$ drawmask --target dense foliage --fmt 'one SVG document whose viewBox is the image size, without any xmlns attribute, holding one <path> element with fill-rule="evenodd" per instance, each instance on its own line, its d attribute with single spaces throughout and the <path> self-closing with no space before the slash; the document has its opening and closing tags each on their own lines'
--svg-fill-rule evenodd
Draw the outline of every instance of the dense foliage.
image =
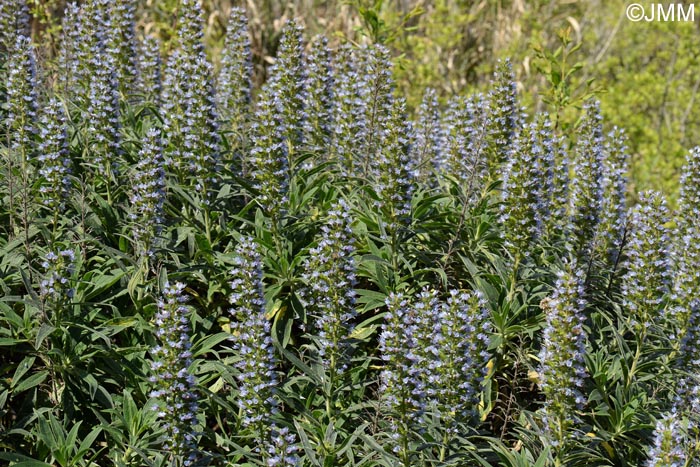
<svg viewBox="0 0 700 467">
<path fill-rule="evenodd" d="M 0 2 L 1 97 L 0 188 L 0 460 L 15 466 L 353 466 L 698 466 L 700 338 L 700 148 L 689 153 L 675 212 L 658 192 L 641 193 L 637 205 L 627 208 L 629 152 L 623 130 L 605 127 L 598 101 L 585 100 L 578 125 L 569 132 L 556 116 L 524 114 L 510 61 L 500 61 L 487 93 L 453 97 L 443 106 L 430 89 L 412 119 L 396 85 L 390 50 L 382 45 L 330 47 L 323 36 L 307 40 L 299 21 L 286 22 L 265 84 L 255 86 L 246 11 L 231 9 L 220 67 L 215 73 L 203 43 L 204 15 L 197 0 L 180 0 L 170 54 L 162 56 L 157 37 L 137 35 L 137 15 L 132 0 L 93 0 L 67 6 L 56 61 L 38 60 L 23 0 Z"/>
</svg>

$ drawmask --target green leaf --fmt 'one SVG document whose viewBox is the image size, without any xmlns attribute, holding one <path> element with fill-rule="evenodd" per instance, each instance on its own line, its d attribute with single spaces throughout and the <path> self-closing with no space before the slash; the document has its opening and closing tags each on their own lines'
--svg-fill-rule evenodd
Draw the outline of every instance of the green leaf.
<svg viewBox="0 0 700 467">
<path fill-rule="evenodd" d="M 20 363 L 17 367 L 14 374 L 12 378 L 11 388 L 17 385 L 21 379 L 23 375 L 27 373 L 32 367 L 37 357 L 31 356 L 26 356 Z"/>
<path fill-rule="evenodd" d="M 45 339 L 53 333 L 56 329 L 55 327 L 50 325 L 47 323 L 42 323 L 37 334 L 35 344 L 35 349 L 39 349 Z"/>
<path fill-rule="evenodd" d="M 32 388 L 44 382 L 48 375 L 48 370 L 44 370 L 34 374 L 21 382 L 14 388 L 14 393 L 20 393 L 27 390 Z"/>
</svg>

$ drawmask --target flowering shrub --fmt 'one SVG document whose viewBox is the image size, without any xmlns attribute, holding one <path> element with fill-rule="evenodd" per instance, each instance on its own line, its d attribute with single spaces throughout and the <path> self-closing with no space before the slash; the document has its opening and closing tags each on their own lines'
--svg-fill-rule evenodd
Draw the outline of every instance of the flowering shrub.
<svg viewBox="0 0 700 467">
<path fill-rule="evenodd" d="M 172 37 L 154 37 L 143 29 L 136 2 L 96 0 L 67 4 L 57 57 L 38 55 L 29 34 L 24 2 L 0 2 L 0 97 L 0 220 L 0 460 L 3 465 L 119 466 L 522 466 L 687 465 L 698 457 L 700 340 L 699 253 L 700 148 L 690 151 L 676 212 L 656 192 L 629 197 L 628 152 L 622 130 L 608 130 L 596 101 L 586 101 L 578 127 L 563 127 L 555 114 L 523 112 L 509 61 L 502 61 L 487 93 L 448 97 L 429 90 L 415 112 L 395 87 L 392 51 L 381 45 L 339 45 L 323 37 L 305 38 L 302 19 L 281 22 L 275 57 L 252 57 L 250 42 L 261 39 L 242 8 L 230 11 L 222 60 L 215 67 L 205 46 L 203 9 L 196 0 L 179 1 Z"/>
</svg>

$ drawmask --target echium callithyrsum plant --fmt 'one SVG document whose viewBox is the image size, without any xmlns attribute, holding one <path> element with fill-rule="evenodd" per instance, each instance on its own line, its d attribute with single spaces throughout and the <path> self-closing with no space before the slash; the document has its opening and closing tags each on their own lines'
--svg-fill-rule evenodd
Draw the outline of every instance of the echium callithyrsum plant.
<svg viewBox="0 0 700 467">
<path fill-rule="evenodd" d="M 654 433 L 654 444 L 650 447 L 647 461 L 644 467 L 685 467 L 688 459 L 685 450 L 686 441 L 678 414 L 674 412 L 670 412 L 665 414 L 657 421 Z"/>
<path fill-rule="evenodd" d="M 673 246 L 674 280 L 673 289 L 675 301 L 680 308 L 682 325 L 688 318 L 689 306 L 691 301 L 700 296 L 700 146 L 692 149 L 686 159 L 686 163 L 681 171 L 680 190 L 678 205 L 677 227 L 674 236 L 675 240 Z"/>
<path fill-rule="evenodd" d="M 11 55 L 7 64 L 8 73 L 6 88 L 7 95 L 5 104 L 7 112 L 5 123 L 9 140 L 9 149 L 16 162 L 23 164 L 23 171 L 34 150 L 34 139 L 36 131 L 36 124 L 38 104 L 36 85 L 36 70 L 34 50 L 29 37 L 19 35 L 13 45 L 14 51 Z"/>
<path fill-rule="evenodd" d="M 491 91 L 489 92 L 490 124 L 489 134 L 491 142 L 489 156 L 489 171 L 492 176 L 496 175 L 499 166 L 509 159 L 515 138 L 520 128 L 520 111 L 518 104 L 516 83 L 511 61 L 507 59 L 498 62 L 491 85 Z"/>
<path fill-rule="evenodd" d="M 241 357 L 236 366 L 239 372 L 237 376 L 239 384 L 238 404 L 241 410 L 243 428 L 253 427 L 258 434 L 269 427 L 271 418 L 278 410 L 274 394 L 278 381 L 276 368 L 277 362 L 270 332 L 270 323 L 265 314 L 262 261 L 257 245 L 252 238 L 243 237 L 235 248 L 234 268 L 231 272 L 230 312 L 232 320 L 231 330 L 233 334 L 234 349 L 239 353 Z"/>
<path fill-rule="evenodd" d="M 418 348 L 418 322 L 417 312 L 410 300 L 401 293 L 391 293 L 386 301 L 387 311 L 379 339 L 379 350 L 384 366 L 381 375 L 380 391 L 382 402 L 390 416 L 390 431 L 393 445 L 392 450 L 399 458 L 404 467 L 412 465 L 409 444 L 412 440 L 413 426 L 420 426 L 425 408 L 425 389 L 422 376 L 423 366 Z"/>
<path fill-rule="evenodd" d="M 481 291 L 467 292 L 451 289 L 446 302 L 441 304 L 432 331 L 431 339 L 437 352 L 433 381 L 427 385 L 428 405 L 436 409 L 448 436 L 457 435 L 458 423 L 470 422 L 476 414 L 481 392 L 481 384 L 486 375 L 490 356 L 488 349 L 492 327 L 488 303 Z"/>
<path fill-rule="evenodd" d="M 154 408 L 165 432 L 163 447 L 179 465 L 187 466 L 194 464 L 198 456 L 197 437 L 197 417 L 199 409 L 195 378 L 189 371 L 192 360 L 189 318 L 190 310 L 186 304 L 187 298 L 183 293 L 185 286 L 182 282 L 171 284 L 166 282 L 162 292 L 162 296 L 157 302 L 158 309 L 154 320 L 155 334 L 159 343 L 151 349 L 152 360 L 150 381 L 156 388 L 149 394 L 155 401 Z"/>
<path fill-rule="evenodd" d="M 359 177 L 362 172 L 362 152 L 368 131 L 368 125 L 364 109 L 365 95 L 369 92 L 365 83 L 366 77 L 360 71 L 357 51 L 349 44 L 343 44 L 336 54 L 335 66 L 333 70 L 333 78 L 335 86 L 333 113 L 334 128 L 331 139 L 331 153 L 338 165 L 341 175 L 348 177 Z"/>
<path fill-rule="evenodd" d="M 311 43 L 311 49 L 306 61 L 307 68 L 306 85 L 306 99 L 305 106 L 307 117 L 304 140 L 310 150 L 317 151 L 322 161 L 327 157 L 326 153 L 330 145 L 334 127 L 333 117 L 334 101 L 334 84 L 331 52 L 328 45 L 328 39 L 324 36 L 316 36 Z"/>
<path fill-rule="evenodd" d="M 570 195 L 570 207 L 572 235 L 572 245 L 579 258 L 585 258 L 589 256 L 591 247 L 600 222 L 604 196 L 604 155 L 602 121 L 599 103 L 595 101 L 587 101 L 584 106 L 585 115 L 578 131 L 578 137 L 575 149 L 572 171 L 576 176 L 572 179 Z"/>
<path fill-rule="evenodd" d="M 111 0 L 88 0 L 79 6 L 71 5 L 67 7 L 64 25 L 67 29 L 64 34 L 64 38 L 61 62 L 71 74 L 64 88 L 82 111 L 83 117 L 88 123 L 91 117 L 87 107 L 92 105 L 94 83 L 101 87 L 108 85 L 114 92 L 118 99 L 118 86 L 116 70 L 117 53 L 111 38 L 115 32 L 112 26 L 112 18 L 110 12 Z M 70 19 L 75 24 L 65 24 Z M 101 108 L 102 103 L 97 103 L 97 109 Z M 104 94 L 105 90 L 100 88 L 100 93 Z"/>
<path fill-rule="evenodd" d="M 418 109 L 417 121 L 415 127 L 415 140 L 412 145 L 412 158 L 415 169 L 415 175 L 418 180 L 425 182 L 429 180 L 436 169 L 443 165 L 443 147 L 445 140 L 442 134 L 443 128 L 441 124 L 441 115 L 436 91 L 432 88 L 428 88 L 425 92 L 421 103 Z"/>
<path fill-rule="evenodd" d="M 628 257 L 625 274 L 622 279 L 621 290 L 623 298 L 623 306 L 638 339 L 643 340 L 650 328 L 666 321 L 663 311 L 671 291 L 672 272 L 670 250 L 670 232 L 667 226 L 669 215 L 665 200 L 659 193 L 653 192 L 640 193 L 639 204 L 633 208 L 630 217 L 630 226 L 629 241 L 625 249 Z M 674 307 L 670 307 L 669 313 L 674 312 Z"/>
<path fill-rule="evenodd" d="M 552 294 L 541 302 L 540 306 L 544 312 L 545 320 L 541 348 L 539 355 L 540 365 L 539 369 L 540 387 L 545 396 L 545 401 L 543 406 L 545 427 L 554 444 L 560 446 L 567 440 L 570 430 L 578 420 L 576 414 L 576 410 L 582 410 L 586 401 L 582 391 L 586 376 L 585 351 L 587 336 L 584 327 L 584 311 L 586 304 L 584 297 L 584 270 L 579 268 L 575 260 L 571 259 L 558 274 Z"/>
<path fill-rule="evenodd" d="M 604 197 L 602 206 L 601 219 L 596 247 L 600 248 L 607 262 L 613 267 L 617 265 L 620 259 L 626 229 L 627 211 L 626 200 L 628 163 L 629 157 L 626 137 L 623 130 L 616 127 L 608 135 L 604 147 L 605 153 L 604 176 Z"/>
<path fill-rule="evenodd" d="M 532 245 L 542 236 L 545 214 L 545 205 L 541 188 L 549 183 L 546 179 L 547 172 L 544 163 L 546 149 L 540 140 L 538 125 L 534 123 L 525 126 L 522 132 L 518 136 L 511 149 L 510 159 L 506 162 L 506 166 L 504 178 L 500 221 L 505 238 L 505 245 L 511 251 L 516 263 L 530 255 Z"/>
<path fill-rule="evenodd" d="M 27 36 L 29 33 L 29 26 L 30 20 L 28 2 L 25 0 L 3 0 L 0 4 L 0 53 L 9 51 L 13 51 L 14 47 L 19 36 Z"/>
<path fill-rule="evenodd" d="M 394 138 L 391 136 L 387 137 L 387 133 L 397 130 L 396 125 L 397 111 L 401 113 L 405 112 L 405 102 L 396 103 L 393 94 L 395 86 L 390 52 L 388 48 L 381 45 L 369 46 L 356 50 L 360 58 L 360 72 L 364 77 L 365 92 L 360 95 L 365 116 L 366 128 L 366 139 L 362 140 L 361 152 L 356 155 L 364 176 L 371 175 L 378 155 L 386 149 L 387 140 Z M 409 143 L 413 138 L 408 132 L 405 136 L 410 136 Z M 407 121 L 404 114 L 402 124 Z"/>
<path fill-rule="evenodd" d="M 138 154 L 138 161 L 133 169 L 132 188 L 129 200 L 131 212 L 129 218 L 133 223 L 133 234 L 137 252 L 141 257 L 152 256 L 156 238 L 161 232 L 164 221 L 163 207 L 166 196 L 166 174 L 163 167 L 162 148 L 160 130 L 156 128 L 150 128 L 147 133 L 143 146 Z"/>
<path fill-rule="evenodd" d="M 317 336 L 318 351 L 331 383 L 331 391 L 334 378 L 346 370 L 349 359 L 349 337 L 353 328 L 353 320 L 356 314 L 355 307 L 355 265 L 353 257 L 354 245 L 350 208 L 346 201 L 340 199 L 331 207 L 316 246 L 309 251 L 310 257 L 305 261 L 303 279 L 307 286 L 302 292 L 302 296 L 312 332 Z"/>
<path fill-rule="evenodd" d="M 234 6 L 231 10 L 227 27 L 224 46 L 221 57 L 221 70 L 218 77 L 217 86 L 217 97 L 219 112 L 226 129 L 232 133 L 231 140 L 240 141 L 244 136 L 244 128 L 250 114 L 253 68 L 252 64 L 251 41 L 248 30 L 248 21 L 244 10 Z"/>
<path fill-rule="evenodd" d="M 276 59 L 270 70 L 270 75 L 268 83 L 276 110 L 276 117 L 283 138 L 288 145 L 290 154 L 294 155 L 304 144 L 304 130 L 308 116 L 306 109 L 307 95 L 306 84 L 307 78 L 304 61 L 303 27 L 295 20 L 290 20 L 284 25 Z"/>
<path fill-rule="evenodd" d="M 37 112 L 36 72 L 34 52 L 30 39 L 24 36 L 19 36 L 14 45 L 14 51 L 11 55 L 7 64 L 8 75 L 7 79 L 5 108 L 7 112 L 5 122 L 7 150 L 2 153 L 4 157 L 5 181 L 8 192 L 8 202 L 11 232 L 15 230 L 16 222 L 22 224 L 24 231 L 28 232 L 28 220 L 30 216 L 32 192 L 31 194 L 33 172 L 31 163 L 35 152 L 35 144 Z"/>
<path fill-rule="evenodd" d="M 271 89 L 266 84 L 261 91 L 256 106 L 256 113 L 251 125 L 252 143 L 245 166 L 252 168 L 252 174 L 253 186 L 258 192 L 256 200 L 262 208 L 274 221 L 278 220 L 287 202 L 287 194 L 289 185 L 288 158 L 288 146 L 283 137 L 283 133 L 276 120 L 277 111 Z"/>
<path fill-rule="evenodd" d="M 119 93 L 115 67 L 114 55 L 103 49 L 93 57 L 93 65 L 94 71 L 91 78 L 91 83 L 87 95 L 88 105 L 84 116 L 87 127 L 86 136 L 88 140 L 89 158 L 95 172 L 108 181 L 119 169 L 118 157 L 120 150 Z"/>
<path fill-rule="evenodd" d="M 67 99 L 75 99 L 79 90 L 79 84 L 82 80 L 83 65 L 88 59 L 84 54 L 84 50 L 80 48 L 82 30 L 84 19 L 79 6 L 76 2 L 71 2 L 66 5 L 63 15 L 61 42 L 58 53 L 58 62 L 57 85 L 58 91 L 62 93 L 63 97 Z"/>
<path fill-rule="evenodd" d="M 60 320 L 60 316 L 64 309 L 72 300 L 74 296 L 75 290 L 71 283 L 75 268 L 75 252 L 71 249 L 62 249 L 47 252 L 41 264 L 43 271 L 43 275 L 39 285 L 40 295 L 44 309 L 45 318 L 53 321 Z"/>
<path fill-rule="evenodd" d="M 180 48 L 172 53 L 166 66 L 162 100 L 162 112 L 164 123 L 164 138 L 165 160 L 173 164 L 177 171 L 180 183 L 193 186 L 202 199 L 202 204 L 206 206 L 211 202 L 214 188 L 218 185 L 219 179 L 221 142 L 218 130 L 218 117 L 212 79 L 212 68 L 204 52 L 203 35 L 203 13 L 198 0 L 182 0 L 178 20 L 177 36 Z"/>
<path fill-rule="evenodd" d="M 240 357 L 235 366 L 238 371 L 238 405 L 240 409 L 241 424 L 257 442 L 255 449 L 269 466 L 287 466 L 296 465 L 295 438 L 283 428 L 279 428 L 273 419 L 279 412 L 276 390 L 278 384 L 277 367 L 278 363 L 271 335 L 271 325 L 265 314 L 262 260 L 257 245 L 251 237 L 242 237 L 235 249 L 234 268 L 231 272 L 230 312 L 232 320 L 233 347 Z"/>
<path fill-rule="evenodd" d="M 490 118 L 484 96 L 479 93 L 468 98 L 458 97 L 453 97 L 450 101 L 441 122 L 443 142 L 441 170 L 445 173 L 455 178 L 460 183 L 468 205 L 472 205 L 478 200 L 488 175 L 487 140 Z"/>
<path fill-rule="evenodd" d="M 558 136 L 552 135 L 552 147 L 554 159 L 553 182 L 549 197 L 550 201 L 550 215 L 546 225 L 546 235 L 550 240 L 565 239 L 567 234 L 571 229 L 571 219 L 569 215 L 570 169 L 570 162 L 568 153 L 566 147 L 566 139 L 562 136 Z"/>
<path fill-rule="evenodd" d="M 155 36 L 145 36 L 140 45 L 140 51 L 138 63 L 138 88 L 145 98 L 155 103 L 159 103 L 162 89 L 162 60 L 160 52 L 160 41 Z"/>
<path fill-rule="evenodd" d="M 138 77 L 136 32 L 135 27 L 135 20 L 137 0 L 112 0 L 109 13 L 113 30 L 109 35 L 107 47 L 113 50 L 115 57 L 115 78 L 118 84 L 119 92 L 126 96 L 135 91 L 134 85 Z"/>
<path fill-rule="evenodd" d="M 372 172 L 374 183 L 374 187 L 377 197 L 376 205 L 387 220 L 386 233 L 391 238 L 400 228 L 409 225 L 411 220 L 410 216 L 412 199 L 416 186 L 413 165 L 410 155 L 412 135 L 412 126 L 406 115 L 404 99 L 397 99 L 393 104 L 390 110 L 390 114 L 382 121 L 382 130 L 380 134 L 380 143 L 372 164 Z"/>
<path fill-rule="evenodd" d="M 53 96 L 46 106 L 42 108 L 38 133 L 37 161 L 39 162 L 39 194 L 43 204 L 50 212 L 54 213 L 54 222 L 63 210 L 70 191 L 71 183 L 70 177 L 71 171 L 71 160 L 69 155 L 68 136 L 66 118 L 62 103 Z"/>
</svg>

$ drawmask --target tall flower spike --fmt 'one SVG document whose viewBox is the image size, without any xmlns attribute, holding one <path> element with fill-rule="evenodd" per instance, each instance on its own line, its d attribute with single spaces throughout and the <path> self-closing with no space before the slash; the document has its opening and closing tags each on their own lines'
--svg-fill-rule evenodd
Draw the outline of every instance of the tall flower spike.
<svg viewBox="0 0 700 467">
<path fill-rule="evenodd" d="M 415 168 L 415 175 L 417 179 L 425 182 L 431 178 L 431 175 L 435 170 L 443 165 L 443 146 L 445 139 L 442 134 L 443 129 L 441 125 L 439 105 L 435 89 L 427 88 L 424 94 L 422 102 L 418 109 L 418 118 L 415 127 L 415 140 L 412 145 L 412 157 Z"/>
<path fill-rule="evenodd" d="M 509 159 L 512 145 L 519 130 L 520 124 L 520 111 L 518 107 L 517 90 L 511 61 L 509 59 L 498 62 L 491 85 L 492 89 L 489 94 L 490 108 L 490 130 L 491 148 L 489 162 L 489 171 L 492 175 L 496 175 L 498 167 Z"/>
<path fill-rule="evenodd" d="M 627 209 L 626 204 L 628 160 L 629 158 L 625 135 L 623 130 L 615 128 L 608 136 L 605 146 L 604 185 L 604 195 L 598 239 L 607 260 L 612 266 L 618 262 L 625 233 Z"/>
<path fill-rule="evenodd" d="M 71 82 L 65 83 L 64 89 L 70 93 L 70 97 L 83 111 L 83 119 L 89 122 L 92 118 L 89 111 L 85 115 L 85 109 L 90 106 L 94 106 L 93 101 L 96 87 L 102 88 L 106 86 L 113 88 L 113 92 L 118 100 L 118 84 L 116 71 L 117 61 L 117 51 L 113 47 L 115 41 L 111 39 L 115 32 L 112 26 L 112 19 L 110 14 L 111 0 L 88 0 L 80 7 L 69 5 L 66 12 L 76 24 L 65 24 L 68 19 L 68 15 L 63 23 L 67 28 L 64 39 L 61 63 L 69 69 Z M 105 90 L 101 89 L 97 91 L 104 94 Z"/>
<path fill-rule="evenodd" d="M 416 312 L 409 300 L 400 293 L 391 293 L 386 302 L 388 308 L 385 321 L 382 326 L 379 341 L 379 349 L 384 366 L 381 376 L 380 390 L 382 395 L 383 402 L 391 414 L 392 436 L 394 443 L 393 452 L 406 458 L 408 443 L 416 423 L 420 423 L 425 407 L 425 390 L 422 378 L 422 363 L 417 349 L 418 329 Z"/>
<path fill-rule="evenodd" d="M 178 22 L 176 34 L 179 48 L 183 51 L 183 54 L 189 57 L 203 57 L 205 52 L 204 41 L 204 29 L 205 25 L 204 18 L 204 13 L 200 0 L 181 0 L 178 13 Z"/>
<path fill-rule="evenodd" d="M 37 108 L 36 71 L 34 50 L 30 38 L 20 35 L 13 46 L 15 51 L 10 57 L 7 66 L 8 70 L 7 87 L 7 111 L 6 118 L 7 132 L 10 137 L 10 150 L 14 152 L 20 163 L 25 164 L 33 151 L 34 138 L 36 131 Z"/>
<path fill-rule="evenodd" d="M 234 349 L 239 353 L 240 359 L 235 365 L 238 372 L 238 404 L 243 414 L 241 422 L 243 427 L 252 429 L 256 436 L 257 448 L 269 460 L 279 456 L 284 459 L 293 457 L 289 447 L 292 443 L 287 436 L 282 435 L 283 439 L 279 439 L 281 433 L 271 420 L 279 412 L 277 400 L 275 396 L 278 380 L 276 368 L 278 363 L 270 334 L 271 326 L 265 315 L 265 303 L 263 291 L 262 260 L 257 246 L 251 237 L 243 237 L 235 249 L 234 268 L 231 272 L 231 286 L 232 292 L 230 296 Z M 283 463 L 270 465 L 295 465 Z"/>
<path fill-rule="evenodd" d="M 687 455 L 684 449 L 686 443 L 678 415 L 672 412 L 663 415 L 661 419 L 657 421 L 656 428 L 654 434 L 654 444 L 649 451 L 646 467 L 677 467 L 685 466 L 687 462 Z"/>
<path fill-rule="evenodd" d="M 488 350 L 491 329 L 489 308 L 485 297 L 478 291 L 470 293 L 451 290 L 446 303 L 442 304 L 432 335 L 434 345 L 438 350 L 438 361 L 436 366 L 435 388 L 432 403 L 437 407 L 444 424 L 450 434 L 456 434 L 456 422 L 467 422 L 474 417 L 481 391 L 481 384 L 486 374 L 490 357 Z"/>
<path fill-rule="evenodd" d="M 64 12 L 62 26 L 62 37 L 58 55 L 58 74 L 57 85 L 58 89 L 68 101 L 76 98 L 80 88 L 79 83 L 83 80 L 82 75 L 84 64 L 88 59 L 84 55 L 84 50 L 80 47 L 84 18 L 78 5 L 75 1 L 67 4 Z"/>
<path fill-rule="evenodd" d="M 416 330 L 415 337 L 416 370 L 421 381 L 421 386 L 424 390 L 424 404 L 435 403 L 440 386 L 438 370 L 441 363 L 440 356 L 441 335 L 436 335 L 439 331 L 436 326 L 440 319 L 443 304 L 439 301 L 437 291 L 425 288 L 410 303 L 411 313 L 414 317 Z"/>
<path fill-rule="evenodd" d="M 160 130 L 153 128 L 148 130 L 144 144 L 138 155 L 138 161 L 134 169 L 132 180 L 132 192 L 130 197 L 131 211 L 129 217 L 133 223 L 133 231 L 138 253 L 142 257 L 152 255 L 155 240 L 162 230 L 163 224 L 163 209 L 166 193 L 165 171 L 163 167 L 162 148 Z"/>
<path fill-rule="evenodd" d="M 66 118 L 63 108 L 62 103 L 55 98 L 51 98 L 46 107 L 42 109 L 38 135 L 38 144 L 37 159 L 39 163 L 39 171 L 40 195 L 43 205 L 53 212 L 59 213 L 63 210 L 65 201 L 68 197 L 71 184 L 69 176 L 71 172 L 71 160 L 69 156 L 68 138 Z"/>
<path fill-rule="evenodd" d="M 213 86 L 211 79 L 212 73 L 211 66 L 203 52 L 196 54 L 183 46 L 182 50 L 177 50 L 171 55 L 166 68 L 162 100 L 164 124 L 164 137 L 166 160 L 171 161 L 176 169 L 181 183 L 188 183 L 200 194 L 205 205 L 211 201 L 214 189 L 219 182 L 221 142 L 218 130 L 218 118 Z M 188 43 L 191 49 L 198 49 L 194 45 Z"/>
<path fill-rule="evenodd" d="M 544 312 L 545 322 L 539 359 L 540 363 L 540 386 L 546 398 L 544 406 L 544 420 L 547 428 L 557 444 L 561 443 L 565 440 L 567 431 L 576 421 L 575 411 L 582 409 L 586 401 L 582 389 L 586 375 L 585 356 L 586 333 L 583 327 L 585 317 L 583 313 L 586 306 L 583 283 L 584 271 L 578 268 L 575 260 L 571 260 L 559 274 L 551 296 L 544 299 L 540 305 Z"/>
<path fill-rule="evenodd" d="M 26 0 L 3 0 L 0 4 L 0 52 L 6 52 L 14 49 L 18 36 L 29 36 L 29 25 L 30 19 L 29 12 L 29 8 Z"/>
<path fill-rule="evenodd" d="M 588 256 L 600 221 L 604 194 L 604 157 L 602 123 L 602 117 L 600 113 L 599 103 L 595 101 L 588 101 L 584 106 L 585 115 L 579 131 L 573 168 L 574 177 L 571 184 L 571 206 L 570 210 L 572 218 L 573 246 L 579 257 L 583 258 Z"/>
<path fill-rule="evenodd" d="M 269 85 L 276 110 L 276 117 L 283 137 L 287 143 L 292 156 L 303 146 L 304 138 L 304 130 L 308 117 L 305 105 L 308 100 L 306 86 L 307 75 L 304 68 L 303 39 L 303 28 L 297 21 L 289 20 L 283 29 L 278 51 L 278 55 L 270 71 Z"/>
<path fill-rule="evenodd" d="M 113 30 L 109 35 L 109 42 L 107 46 L 114 51 L 115 57 L 115 78 L 118 84 L 119 90 L 125 96 L 135 91 L 135 85 L 138 74 L 137 61 L 137 46 L 135 30 L 136 0 L 112 0 L 109 13 Z"/>
<path fill-rule="evenodd" d="M 160 42 L 156 37 L 150 36 L 146 36 L 141 43 L 141 51 L 138 66 L 138 75 L 140 91 L 146 98 L 157 104 L 160 104 L 160 97 L 162 89 L 162 61 L 160 53 Z"/>
<path fill-rule="evenodd" d="M 25 231 L 29 228 L 27 220 L 31 218 L 32 202 L 33 168 L 30 163 L 35 153 L 35 145 L 37 109 L 37 98 L 34 51 L 28 37 L 19 36 L 14 45 L 14 51 L 9 58 L 7 65 L 8 76 L 6 90 L 7 96 L 4 126 L 6 133 L 5 140 L 8 144 L 6 150 L 1 153 L 6 171 L 5 181 L 8 195 L 7 201 L 10 220 L 10 231 L 15 231 L 16 221 L 23 225 Z"/>
<path fill-rule="evenodd" d="M 638 333 L 645 333 L 649 326 L 659 322 L 662 317 L 661 313 L 670 294 L 672 276 L 670 250 L 670 233 L 667 226 L 669 215 L 665 200 L 658 192 L 641 193 L 639 203 L 631 212 L 629 241 L 626 249 L 628 258 L 626 271 L 622 279 L 623 305 L 627 310 L 633 326 Z"/>
<path fill-rule="evenodd" d="M 442 119 L 443 153 L 442 171 L 455 177 L 463 188 L 467 202 L 471 204 L 475 203 L 479 197 L 488 174 L 487 141 L 490 117 L 486 109 L 486 103 L 482 95 L 478 94 L 466 99 L 459 97 L 452 98 Z"/>
<path fill-rule="evenodd" d="M 566 233 L 572 229 L 571 224 L 571 219 L 569 215 L 570 167 L 570 163 L 566 145 L 566 140 L 563 136 L 555 137 L 552 140 L 552 145 L 554 156 L 553 184 L 550 195 L 550 205 L 551 213 L 546 228 L 547 236 L 550 240 L 562 239 L 566 239 Z"/>
<path fill-rule="evenodd" d="M 283 210 L 287 200 L 287 194 L 289 182 L 288 159 L 288 148 L 276 120 L 276 109 L 271 87 L 263 86 L 257 104 L 257 108 L 254 121 L 251 126 L 251 131 L 253 136 L 252 147 L 249 153 L 250 158 L 246 166 L 253 167 L 252 176 L 254 187 L 260 193 L 256 198 L 264 210 L 273 218 L 278 218 Z"/>
<path fill-rule="evenodd" d="M 317 36 L 312 41 L 311 51 L 307 58 L 306 97 L 305 107 L 307 116 L 305 141 L 310 150 L 318 152 L 320 157 L 325 158 L 327 150 L 330 145 L 334 124 L 333 118 L 334 98 L 334 86 L 333 71 L 331 63 L 331 54 L 328 44 L 328 39 L 323 36 Z"/>
<path fill-rule="evenodd" d="M 223 120 L 227 124 L 227 128 L 232 134 L 232 139 L 239 142 L 243 137 L 244 126 L 248 119 L 250 112 L 253 68 L 251 50 L 251 42 L 248 30 L 248 22 L 244 9 L 235 7 L 231 9 L 221 61 L 221 69 L 218 79 L 217 90 L 220 113 Z"/>
<path fill-rule="evenodd" d="M 501 206 L 501 216 L 500 220 L 505 237 L 505 244 L 517 259 L 527 258 L 532 246 L 543 233 L 543 201 L 541 189 L 546 183 L 546 171 L 543 165 L 545 151 L 539 137 L 537 124 L 528 124 L 523 130 L 512 147 L 510 160 L 507 161 L 503 184 L 503 202 Z"/>
<path fill-rule="evenodd" d="M 366 77 L 361 71 L 356 51 L 349 44 L 341 46 L 336 56 L 333 78 L 335 85 L 335 98 L 333 113 L 334 130 L 332 136 L 331 153 L 338 164 L 341 174 L 346 177 L 359 177 L 362 173 L 363 155 L 363 149 L 368 133 L 368 123 L 365 112 L 364 104 L 367 100 L 366 94 L 369 92 L 365 83 Z"/>
<path fill-rule="evenodd" d="M 346 202 L 341 199 L 334 204 L 328 214 L 328 219 L 321 229 L 321 235 L 316 246 L 309 251 L 310 257 L 305 261 L 303 278 L 307 285 L 302 294 L 306 310 L 312 321 L 312 330 L 317 333 L 319 341 L 319 354 L 331 378 L 344 372 L 348 363 L 349 337 L 353 328 L 352 320 L 355 316 L 355 265 L 352 256 L 354 251 L 350 209 Z"/>
<path fill-rule="evenodd" d="M 199 409 L 195 377 L 188 372 L 192 361 L 189 320 L 189 310 L 185 303 L 187 299 L 183 292 L 185 285 L 181 283 L 166 283 L 162 293 L 162 298 L 158 300 L 158 311 L 155 317 L 155 334 L 159 342 L 151 351 L 152 358 L 151 369 L 151 381 L 156 388 L 149 394 L 157 401 L 153 407 L 159 418 L 166 433 L 164 448 L 174 456 L 183 459 L 183 466 L 193 465 L 197 457 L 197 416 Z"/>
<path fill-rule="evenodd" d="M 367 128 L 366 139 L 360 153 L 356 156 L 360 157 L 361 174 L 367 176 L 371 174 L 377 157 L 382 158 L 381 153 L 391 136 L 387 137 L 386 132 L 396 131 L 396 112 L 405 113 L 405 102 L 396 103 L 393 94 L 395 86 L 392 73 L 393 67 L 389 49 L 380 45 L 359 49 L 361 60 L 360 72 L 365 76 L 363 85 L 368 90 L 361 96 L 365 99 L 363 103 Z M 403 120 L 401 124 L 408 123 L 406 116 L 402 115 Z"/>
<path fill-rule="evenodd" d="M 87 93 L 87 108 L 84 116 L 87 126 L 86 131 L 89 153 L 92 158 L 88 163 L 93 165 L 94 169 L 98 174 L 106 179 L 110 179 L 113 173 L 117 173 L 119 166 L 118 157 L 120 153 L 119 92 L 116 71 L 115 55 L 110 51 L 103 49 L 93 57 L 93 72 L 89 89 Z"/>
<path fill-rule="evenodd" d="M 676 300 L 683 310 L 683 320 L 688 319 L 689 303 L 694 297 L 700 296 L 700 147 L 693 148 L 687 157 L 687 161 L 681 172 L 679 201 L 678 206 L 678 225 L 674 237 L 675 237 L 673 258 L 674 264 L 674 293 Z"/>
<path fill-rule="evenodd" d="M 412 135 L 412 130 L 410 122 L 406 117 L 404 100 L 400 99 L 393 104 L 388 117 L 384 119 L 376 156 L 376 160 L 372 162 L 373 169 L 372 173 L 375 181 L 375 190 L 378 197 L 377 206 L 384 214 L 388 220 L 387 231 L 395 231 L 401 227 L 410 224 L 411 203 L 415 187 L 414 170 L 410 156 Z"/>
</svg>

